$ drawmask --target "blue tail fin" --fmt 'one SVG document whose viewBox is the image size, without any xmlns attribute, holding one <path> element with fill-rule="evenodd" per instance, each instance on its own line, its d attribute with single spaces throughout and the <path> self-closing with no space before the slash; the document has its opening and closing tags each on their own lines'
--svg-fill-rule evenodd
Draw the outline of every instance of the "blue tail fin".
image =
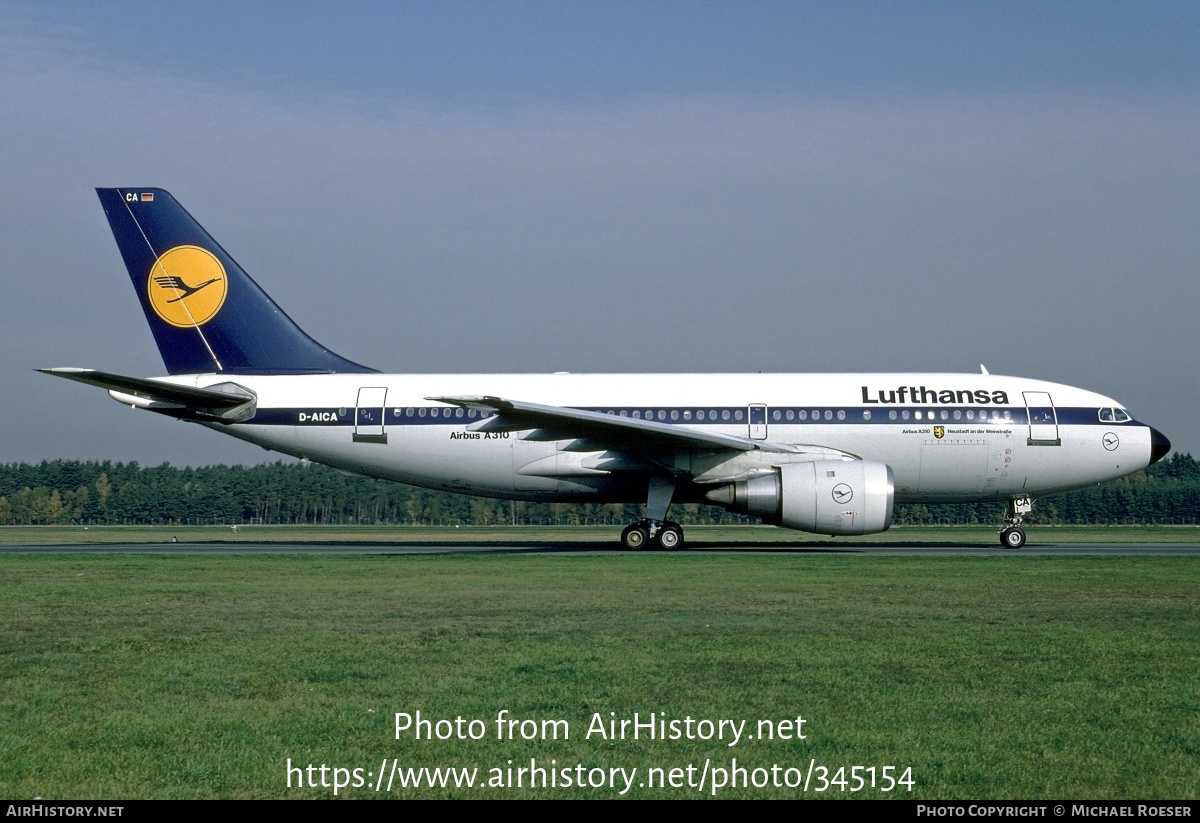
<svg viewBox="0 0 1200 823">
<path fill-rule="evenodd" d="M 169 374 L 221 372 L 236 374 L 362 372 L 375 371 L 345 359 L 323 347 L 299 328 L 214 240 L 166 191 L 153 188 L 131 189 L 96 189 Z"/>
</svg>

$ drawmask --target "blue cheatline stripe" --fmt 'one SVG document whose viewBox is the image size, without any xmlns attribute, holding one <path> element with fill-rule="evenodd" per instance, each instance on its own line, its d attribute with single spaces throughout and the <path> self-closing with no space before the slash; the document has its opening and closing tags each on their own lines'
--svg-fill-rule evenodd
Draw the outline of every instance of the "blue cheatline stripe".
<svg viewBox="0 0 1200 823">
<path fill-rule="evenodd" d="M 994 409 L 973 408 L 903 407 L 885 408 L 810 406 L 767 407 L 767 426 L 857 425 L 886 426 L 942 425 L 956 427 L 1007 425 L 1028 425 L 1028 416 L 1024 406 Z M 747 426 L 747 407 L 642 407 L 590 407 L 581 410 L 645 419 L 670 424 L 693 426 L 702 425 Z M 288 408 L 260 408 L 250 422 L 257 425 L 306 426 L 354 426 L 356 407 L 292 407 Z M 385 407 L 383 424 L 389 426 L 433 426 L 466 425 L 485 419 L 485 415 L 456 407 Z M 1056 408 L 1058 425 L 1073 426 L 1087 425 L 1118 428 L 1139 424 L 1132 420 L 1122 423 L 1100 422 L 1098 408 L 1089 407 Z M 1011 414 L 1011 418 L 992 419 L 997 412 Z M 980 412 L 987 412 L 987 419 L 980 419 Z M 917 412 L 921 412 L 922 420 L 914 419 Z M 870 412 L 870 418 L 864 418 L 864 412 Z M 967 419 L 968 412 L 973 413 L 973 419 Z M 941 419 L 944 410 L 948 419 Z"/>
</svg>

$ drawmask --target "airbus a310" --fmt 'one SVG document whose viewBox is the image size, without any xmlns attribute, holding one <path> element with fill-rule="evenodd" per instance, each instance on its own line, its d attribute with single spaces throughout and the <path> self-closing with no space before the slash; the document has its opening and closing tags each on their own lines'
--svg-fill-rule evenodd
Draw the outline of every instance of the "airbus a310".
<svg viewBox="0 0 1200 823">
<path fill-rule="evenodd" d="M 626 548 L 681 548 L 684 531 L 668 517 L 672 503 L 710 503 L 787 528 L 828 535 L 864 535 L 888 530 L 896 503 L 1008 501 L 1000 545 L 1017 550 L 1027 541 L 1020 524 L 1037 497 L 1089 486 L 1143 469 L 1169 452 L 1169 440 L 1112 399 L 1084 389 L 1024 378 L 979 374 L 385 374 L 337 355 L 305 334 L 182 207 L 162 188 L 106 188 L 97 192 L 165 364 L 168 376 L 143 378 L 87 369 L 44 369 L 47 373 L 104 388 L 120 403 L 203 425 L 273 450 L 367 476 L 456 492 L 529 501 L 645 503 L 647 517 L 625 528 L 620 539 Z"/>
</svg>

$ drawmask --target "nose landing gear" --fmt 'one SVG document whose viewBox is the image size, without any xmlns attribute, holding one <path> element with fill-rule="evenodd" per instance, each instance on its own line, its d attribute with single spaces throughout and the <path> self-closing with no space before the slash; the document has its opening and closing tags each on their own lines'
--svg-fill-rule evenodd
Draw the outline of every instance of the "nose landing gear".
<svg viewBox="0 0 1200 823">
<path fill-rule="evenodd" d="M 1022 548 L 1026 543 L 1026 534 L 1020 527 L 1023 517 L 1032 510 L 1033 502 L 1029 495 L 1009 500 L 1008 508 L 1005 518 L 1005 526 L 999 533 L 1000 543 L 1003 548 L 1016 550 Z"/>
<path fill-rule="evenodd" d="M 1002 547 L 1010 549 L 1020 549 L 1026 544 L 1026 536 L 1023 530 L 1018 527 L 1011 527 L 1002 530 L 1000 533 L 1000 540 Z"/>
</svg>

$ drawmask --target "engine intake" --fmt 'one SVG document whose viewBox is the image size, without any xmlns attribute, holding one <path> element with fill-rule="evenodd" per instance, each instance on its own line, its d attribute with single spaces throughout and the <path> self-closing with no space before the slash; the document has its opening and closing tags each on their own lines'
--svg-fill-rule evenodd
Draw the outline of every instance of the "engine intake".
<svg viewBox="0 0 1200 823">
<path fill-rule="evenodd" d="M 770 524 L 821 534 L 838 535 L 861 535 L 886 531 L 891 526 L 894 500 L 893 473 L 887 464 L 871 461 L 854 460 L 850 461 L 822 461 L 786 464 L 778 467 L 772 473 L 727 485 L 709 492 L 706 498 L 732 511 L 758 516 Z"/>
</svg>

